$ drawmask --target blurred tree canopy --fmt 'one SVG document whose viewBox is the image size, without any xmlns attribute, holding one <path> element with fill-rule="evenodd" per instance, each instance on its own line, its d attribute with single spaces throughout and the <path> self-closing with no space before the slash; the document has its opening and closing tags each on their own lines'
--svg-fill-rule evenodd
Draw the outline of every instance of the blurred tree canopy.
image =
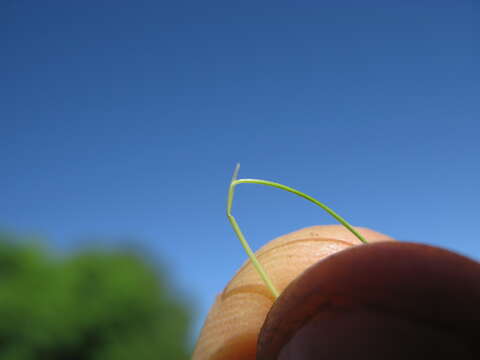
<svg viewBox="0 0 480 360">
<path fill-rule="evenodd" d="M 10 236 L 0 234 L 0 360 L 35 360 L 39 359 L 106 360 L 189 359 L 186 345 L 189 316 L 186 306 L 172 295 L 159 271 L 139 256 L 127 251 L 82 251 L 67 257 L 54 257 L 39 246 L 26 243 Z"/>
</svg>

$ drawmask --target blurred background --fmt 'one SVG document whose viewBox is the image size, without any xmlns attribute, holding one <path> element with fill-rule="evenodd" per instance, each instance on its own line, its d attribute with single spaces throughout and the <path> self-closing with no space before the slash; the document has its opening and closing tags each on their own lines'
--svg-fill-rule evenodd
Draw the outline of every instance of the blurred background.
<svg viewBox="0 0 480 360">
<path fill-rule="evenodd" d="M 478 10 L 473 1 L 272 1 L 39 1 L 3 0 L 0 6 L 0 185 L 0 359 L 188 359 L 211 303 L 246 258 L 225 217 L 227 188 L 236 162 L 241 162 L 240 177 L 267 179 L 295 187 L 323 201 L 355 225 L 366 226 L 400 239 L 437 245 L 480 259 L 480 243 L 477 229 L 480 174 L 478 163 L 480 152 L 478 53 Z M 310 225 L 335 223 L 317 207 L 290 194 L 257 185 L 242 185 L 238 187 L 233 211 L 254 250 L 275 237 Z"/>
</svg>

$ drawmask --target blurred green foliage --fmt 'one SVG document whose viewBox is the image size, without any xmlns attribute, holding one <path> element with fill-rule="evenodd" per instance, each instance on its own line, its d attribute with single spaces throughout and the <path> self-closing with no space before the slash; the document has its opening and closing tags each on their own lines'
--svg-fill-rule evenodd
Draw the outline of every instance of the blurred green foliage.
<svg viewBox="0 0 480 360">
<path fill-rule="evenodd" d="M 10 236 L 0 235 L 0 360 L 17 360 L 58 359 L 81 360 L 85 359 L 108 360 L 189 359 L 186 345 L 189 320 L 189 313 L 185 305 L 174 297 L 158 270 L 141 257 L 130 252 L 116 251 L 82 251 L 66 257 L 56 257 L 39 246 L 28 244 Z"/>
</svg>

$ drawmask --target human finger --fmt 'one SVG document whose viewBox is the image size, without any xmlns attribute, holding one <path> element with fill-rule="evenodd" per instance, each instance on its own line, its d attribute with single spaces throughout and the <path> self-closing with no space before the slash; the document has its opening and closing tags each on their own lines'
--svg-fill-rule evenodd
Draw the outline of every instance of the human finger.
<svg viewBox="0 0 480 360">
<path fill-rule="evenodd" d="M 218 296 L 208 315 L 196 345 L 193 355 L 193 360 L 242 360 L 255 359 L 257 350 L 257 338 L 266 316 L 275 300 L 273 296 L 261 280 L 251 263 L 247 261 L 227 285 L 223 292 Z M 322 259 L 332 254 L 360 244 L 359 240 L 343 226 L 337 225 L 315 226 L 307 228 L 285 235 L 273 240 L 259 250 L 256 254 L 259 261 L 263 266 L 280 292 L 307 268 Z M 369 242 L 384 241 L 392 241 L 393 239 L 385 235 L 366 228 L 356 228 Z"/>
<path fill-rule="evenodd" d="M 478 344 L 480 325 L 480 263 L 450 251 L 421 244 L 394 242 L 359 246 L 343 250 L 312 265 L 289 285 L 273 305 L 260 332 L 257 353 L 257 360 L 361 359 L 479 359 L 480 355 Z"/>
</svg>

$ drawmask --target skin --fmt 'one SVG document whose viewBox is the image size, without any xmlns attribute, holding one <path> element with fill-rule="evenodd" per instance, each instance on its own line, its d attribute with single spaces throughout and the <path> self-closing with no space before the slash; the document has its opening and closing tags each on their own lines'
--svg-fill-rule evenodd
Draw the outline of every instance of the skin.
<svg viewBox="0 0 480 360">
<path fill-rule="evenodd" d="M 192 360 L 307 359 L 422 359 L 430 358 L 480 359 L 478 345 L 480 330 L 480 263 L 446 250 L 419 244 L 396 242 L 386 235 L 364 228 L 356 228 L 370 243 L 365 246 L 341 225 L 306 228 L 273 240 L 255 253 L 281 294 L 276 300 L 262 282 L 249 262 L 245 263 L 217 298 L 209 313 L 194 351 Z"/>
</svg>

